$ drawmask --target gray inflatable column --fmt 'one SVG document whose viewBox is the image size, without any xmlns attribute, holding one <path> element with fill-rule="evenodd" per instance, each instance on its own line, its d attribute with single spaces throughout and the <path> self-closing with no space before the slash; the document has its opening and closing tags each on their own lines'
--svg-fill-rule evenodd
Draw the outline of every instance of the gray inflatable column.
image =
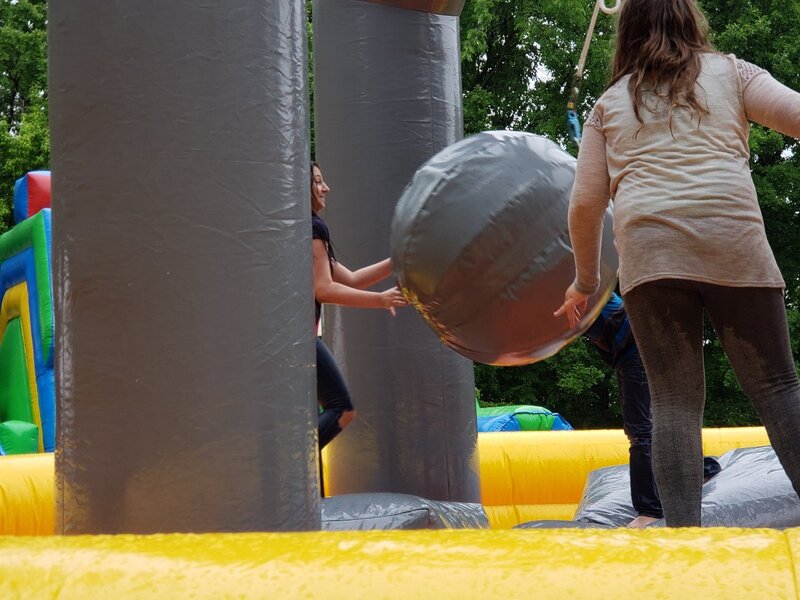
<svg viewBox="0 0 800 600">
<path fill-rule="evenodd" d="M 438 151 L 462 137 L 458 17 L 404 8 L 402 0 L 369 3 L 356 0 L 319 0 L 314 3 L 315 105 L 315 132 L 318 159 L 331 189 L 326 216 L 339 259 L 348 266 L 359 267 L 388 256 L 390 227 L 396 201 L 418 167 Z M 415 494 L 431 499 L 475 502 L 480 500 L 473 367 L 471 362 L 443 346 L 411 308 L 399 310 L 396 319 L 384 311 L 328 307 L 325 312 L 324 335 L 346 375 L 358 413 L 356 421 L 328 448 L 329 493 L 392 492 Z M 430 2 L 428 6 L 442 13 L 457 13 L 463 2 Z M 425 8 L 419 0 L 405 4 L 412 8 Z"/>
<path fill-rule="evenodd" d="M 316 529 L 320 525 L 315 440 L 314 357 L 308 183 L 307 59 L 304 4 L 295 0 L 204 2 L 189 0 L 127 2 L 52 0 L 49 4 L 49 87 L 52 145 L 58 408 L 57 529 L 64 533 L 189 532 Z"/>
</svg>

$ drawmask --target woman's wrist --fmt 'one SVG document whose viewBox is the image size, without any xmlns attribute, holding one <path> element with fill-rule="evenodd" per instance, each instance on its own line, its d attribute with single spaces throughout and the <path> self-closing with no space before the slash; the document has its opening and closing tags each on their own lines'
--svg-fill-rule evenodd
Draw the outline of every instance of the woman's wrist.
<svg viewBox="0 0 800 600">
<path fill-rule="evenodd" d="M 573 284 L 574 289 L 578 292 L 585 295 L 589 296 L 593 294 L 598 290 L 599 286 L 599 278 L 594 281 L 591 285 L 587 285 L 576 278 Z"/>
</svg>

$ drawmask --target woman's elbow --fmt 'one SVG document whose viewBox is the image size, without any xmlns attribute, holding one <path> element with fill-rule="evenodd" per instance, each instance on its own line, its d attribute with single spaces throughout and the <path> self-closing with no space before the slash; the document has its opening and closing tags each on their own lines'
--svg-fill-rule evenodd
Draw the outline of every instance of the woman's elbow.
<svg viewBox="0 0 800 600">
<path fill-rule="evenodd" d="M 319 284 L 315 283 L 314 287 L 314 291 L 315 299 L 319 302 L 323 304 L 328 303 L 332 303 L 334 299 L 334 290 L 332 285 L 328 284 Z"/>
</svg>

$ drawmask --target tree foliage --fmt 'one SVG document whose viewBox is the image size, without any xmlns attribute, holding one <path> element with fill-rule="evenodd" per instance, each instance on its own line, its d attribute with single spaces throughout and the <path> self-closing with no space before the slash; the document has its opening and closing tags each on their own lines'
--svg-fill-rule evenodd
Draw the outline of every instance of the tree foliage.
<svg viewBox="0 0 800 600">
<path fill-rule="evenodd" d="M 28 171 L 49 168 L 49 138 L 47 105 L 46 0 L 0 0 L 0 233 L 12 225 L 13 213 L 12 207 L 14 182 Z"/>
<path fill-rule="evenodd" d="M 592 0 L 468 0 L 461 19 L 462 61 L 466 134 L 489 129 L 520 129 L 548 136 L 574 154 L 577 149 L 567 142 L 565 109 L 571 83 L 593 7 Z M 503 368 L 476 365 L 476 383 L 483 403 L 540 404 L 560 413 L 578 427 L 618 427 L 621 421 L 615 379 L 587 343 L 580 339 L 550 359 L 527 367 Z M 800 224 L 800 156 L 795 140 L 755 125 L 751 132 L 751 165 L 768 235 L 787 284 L 786 300 L 796 362 L 800 332 L 800 238 L 794 234 Z M 800 47 L 795 43 L 800 33 L 800 0 L 703 0 L 715 46 L 722 52 L 734 54 L 770 70 L 778 80 L 795 89 L 800 89 Z M 710 426 L 757 424 L 757 419 L 710 327 L 706 327 L 705 355 L 707 386 L 706 424 Z M 584 118 L 607 84 L 613 47 L 613 18 L 600 14 L 590 50 L 577 108 Z"/>
<path fill-rule="evenodd" d="M 594 4 L 577 0 L 467 0 L 461 20 L 462 58 L 462 83 L 464 92 L 465 132 L 472 133 L 489 129 L 515 129 L 535 132 L 566 145 L 565 110 L 569 85 L 574 73 Z M 579 107 L 588 112 L 607 78 L 610 49 L 611 18 L 600 18 L 597 23 L 592 49 L 586 64 L 582 89 L 586 91 Z"/>
</svg>

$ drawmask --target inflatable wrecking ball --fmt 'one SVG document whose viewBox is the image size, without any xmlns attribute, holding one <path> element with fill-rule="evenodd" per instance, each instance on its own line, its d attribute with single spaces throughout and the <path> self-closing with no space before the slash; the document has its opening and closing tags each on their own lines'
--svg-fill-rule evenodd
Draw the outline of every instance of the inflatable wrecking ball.
<svg viewBox="0 0 800 600">
<path fill-rule="evenodd" d="M 570 329 L 566 319 L 553 316 L 575 274 L 567 224 L 568 208 L 577 161 L 549 139 L 524 132 L 497 131 L 480 133 L 450 145 L 420 167 L 397 203 L 391 230 L 392 256 L 397 282 L 424 319 L 446 345 L 474 361 L 502 366 L 527 364 L 550 357 L 584 331 L 598 315 L 615 284 L 618 259 L 613 243 L 611 209 L 607 211 L 602 240 L 601 283 L 578 327 Z"/>
</svg>

